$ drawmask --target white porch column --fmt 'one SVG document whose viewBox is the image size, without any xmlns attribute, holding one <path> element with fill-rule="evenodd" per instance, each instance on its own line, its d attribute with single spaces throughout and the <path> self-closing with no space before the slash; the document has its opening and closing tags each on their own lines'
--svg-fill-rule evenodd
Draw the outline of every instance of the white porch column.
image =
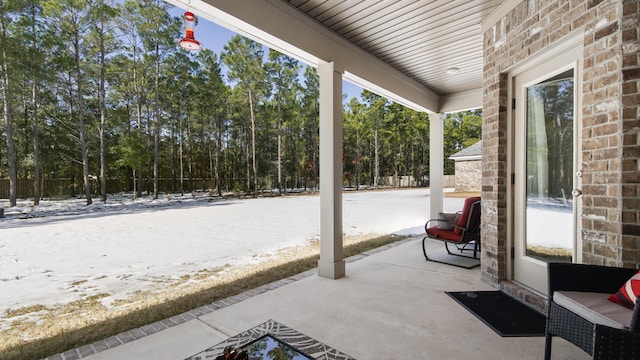
<svg viewBox="0 0 640 360">
<path fill-rule="evenodd" d="M 321 63 L 318 68 L 320 87 L 319 101 L 320 109 L 320 131 L 319 135 L 320 145 L 320 256 L 318 263 L 318 272 L 320 276 L 332 279 L 336 279 L 345 276 L 345 266 L 343 250 L 342 209 L 343 168 L 342 161 L 343 148 L 342 129 L 342 73 L 336 69 L 334 63 Z"/>
<path fill-rule="evenodd" d="M 430 219 L 436 219 L 439 212 L 443 211 L 444 164 L 443 133 L 443 114 L 437 113 L 429 113 L 430 135 L 430 172 L 429 176 L 430 186 Z"/>
</svg>

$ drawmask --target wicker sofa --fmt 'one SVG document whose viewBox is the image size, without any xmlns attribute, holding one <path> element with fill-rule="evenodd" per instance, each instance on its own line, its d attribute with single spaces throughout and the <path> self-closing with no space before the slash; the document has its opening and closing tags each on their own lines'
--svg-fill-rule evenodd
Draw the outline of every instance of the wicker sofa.
<svg viewBox="0 0 640 360">
<path fill-rule="evenodd" d="M 595 359 L 640 359 L 640 299 L 632 310 L 607 300 L 608 296 L 615 293 L 626 281 L 639 270 L 633 269 L 566 263 L 548 263 L 549 295 L 545 345 L 545 359 L 551 359 L 552 336 L 558 336 L 581 348 Z"/>
</svg>

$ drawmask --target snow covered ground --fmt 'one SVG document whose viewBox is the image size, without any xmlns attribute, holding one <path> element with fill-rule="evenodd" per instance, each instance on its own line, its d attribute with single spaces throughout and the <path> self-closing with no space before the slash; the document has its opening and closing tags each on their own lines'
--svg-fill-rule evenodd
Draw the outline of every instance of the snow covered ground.
<svg viewBox="0 0 640 360">
<path fill-rule="evenodd" d="M 0 219 L 0 329 L 8 327 L 7 310 L 36 306 L 53 307 L 96 296 L 105 307 L 143 291 L 159 289 L 184 276 L 202 271 L 257 262 L 266 254 L 274 254 L 280 249 L 304 245 L 319 238 L 319 196 L 290 196 L 254 199 L 220 199 L 203 195 L 166 196 L 154 201 L 144 198 L 133 201 L 126 197 L 110 197 L 105 205 L 98 201 L 87 207 L 84 200 L 44 201 L 37 207 L 30 207 L 27 202 L 6 210 L 5 217 Z M 343 228 L 347 236 L 375 234 L 421 234 L 429 211 L 429 189 L 408 189 L 397 190 L 349 192 L 343 195 Z M 459 210 L 464 199 L 445 198 L 445 211 Z M 6 203 L 0 202 L 0 207 L 7 207 Z"/>
</svg>

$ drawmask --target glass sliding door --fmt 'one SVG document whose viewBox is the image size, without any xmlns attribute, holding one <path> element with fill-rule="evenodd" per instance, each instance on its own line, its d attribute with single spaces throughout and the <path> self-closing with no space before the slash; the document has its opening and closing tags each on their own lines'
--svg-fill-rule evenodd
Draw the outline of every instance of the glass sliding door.
<svg viewBox="0 0 640 360">
<path fill-rule="evenodd" d="M 513 191 L 513 279 L 540 293 L 547 293 L 546 264 L 551 261 L 576 262 L 579 229 L 580 175 L 578 162 L 580 151 L 580 120 L 576 113 L 578 106 L 577 92 L 579 88 L 577 72 L 581 52 L 573 50 L 513 76 L 514 96 L 514 131 L 512 144 L 514 152 L 512 159 L 514 176 Z"/>
<path fill-rule="evenodd" d="M 526 190 L 525 214 L 526 234 L 525 256 L 543 261 L 560 261 L 571 262 L 573 251 L 573 193 L 574 157 L 573 151 L 574 115 L 574 86 L 573 69 L 552 78 L 528 87 L 526 91 L 527 114 L 526 119 Z"/>
</svg>

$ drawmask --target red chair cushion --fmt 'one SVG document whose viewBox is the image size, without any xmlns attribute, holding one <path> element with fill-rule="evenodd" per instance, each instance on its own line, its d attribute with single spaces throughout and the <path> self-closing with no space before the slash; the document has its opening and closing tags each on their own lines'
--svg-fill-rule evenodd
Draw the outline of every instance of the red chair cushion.
<svg viewBox="0 0 640 360">
<path fill-rule="evenodd" d="M 427 229 L 427 233 L 429 237 L 443 239 L 454 242 L 461 242 L 462 238 L 462 234 L 457 234 L 452 230 L 448 230 L 440 229 L 436 226 L 434 226 Z"/>
<path fill-rule="evenodd" d="M 468 219 L 471 213 L 471 205 L 481 199 L 480 197 L 471 197 L 467 198 L 466 197 L 463 207 L 462 213 L 456 224 L 458 227 L 454 228 L 454 232 L 459 235 L 462 235 L 463 229 L 459 228 L 459 227 L 466 228 Z"/>
</svg>

